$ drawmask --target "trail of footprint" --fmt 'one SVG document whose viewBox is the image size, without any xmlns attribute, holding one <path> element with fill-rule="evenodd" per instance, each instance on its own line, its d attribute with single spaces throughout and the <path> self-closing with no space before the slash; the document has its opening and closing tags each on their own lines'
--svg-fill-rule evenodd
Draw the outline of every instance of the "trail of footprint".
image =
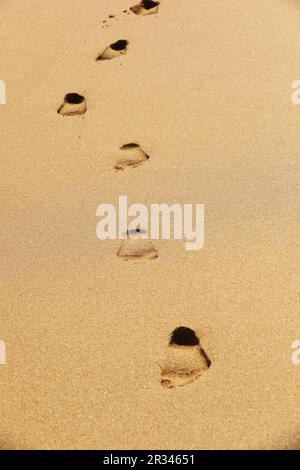
<svg viewBox="0 0 300 470">
<path fill-rule="evenodd" d="M 133 13 L 133 14 L 141 16 L 145 16 L 149 15 L 156 14 L 158 13 L 160 4 L 162 2 L 158 1 L 147 0 L 143 0 L 137 4 L 133 6 L 128 9 L 123 10 L 122 14 L 126 14 L 129 15 Z M 114 14 L 109 14 L 107 18 L 108 19 L 102 20 L 102 29 L 109 27 L 109 25 L 113 22 L 118 21 L 119 19 L 118 15 Z"/>
<path fill-rule="evenodd" d="M 173 331 L 165 358 L 160 366 L 161 370 L 161 385 L 165 388 L 173 388 L 179 386 L 184 386 L 193 382 L 205 372 L 211 366 L 211 362 L 206 353 L 200 345 L 199 339 L 194 331 L 190 328 L 181 326 L 177 328 Z"/>
<path fill-rule="evenodd" d="M 116 255 L 126 261 L 134 261 L 138 262 L 157 259 L 158 257 L 158 253 L 153 244 L 150 240 L 140 238 L 141 235 L 147 233 L 139 228 L 134 231 L 127 232 L 128 238 L 123 241 Z"/>
<path fill-rule="evenodd" d="M 141 165 L 150 158 L 144 151 L 139 144 L 133 143 L 129 143 L 124 145 L 120 148 L 120 157 L 117 162 L 114 168 L 117 171 L 123 171 L 127 168 L 135 168 Z"/>
<path fill-rule="evenodd" d="M 87 110 L 87 108 L 86 99 L 82 95 L 75 93 L 69 93 L 65 95 L 63 104 L 61 105 L 57 111 L 57 113 L 63 115 L 63 116 L 80 115 L 84 114 Z"/>
<path fill-rule="evenodd" d="M 125 54 L 127 51 L 129 44 L 128 40 L 122 39 L 111 44 L 107 47 L 97 56 L 96 61 L 100 61 L 109 60 L 119 57 Z"/>
<path fill-rule="evenodd" d="M 134 14 L 144 16 L 158 13 L 160 2 L 158 1 L 146 0 L 142 0 L 139 4 L 132 6 L 130 9 Z"/>
</svg>

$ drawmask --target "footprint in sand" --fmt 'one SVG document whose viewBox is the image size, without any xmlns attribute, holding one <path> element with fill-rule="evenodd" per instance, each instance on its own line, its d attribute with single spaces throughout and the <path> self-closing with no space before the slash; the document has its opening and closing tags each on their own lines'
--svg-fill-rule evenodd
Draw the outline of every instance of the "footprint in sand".
<svg viewBox="0 0 300 470">
<path fill-rule="evenodd" d="M 128 40 L 122 39 L 121 39 L 112 44 L 111 44 L 107 47 L 97 56 L 96 61 L 100 61 L 109 60 L 119 57 L 125 54 L 127 51 L 129 44 Z"/>
<path fill-rule="evenodd" d="M 165 388 L 173 388 L 177 386 L 183 386 L 191 383 L 199 377 L 210 367 L 211 363 L 207 355 L 200 345 L 199 339 L 194 331 L 190 328 L 181 326 L 175 329 L 172 334 L 164 361 L 160 364 L 161 372 L 161 385 Z"/>
<path fill-rule="evenodd" d="M 129 8 L 122 11 L 123 14 L 129 15 L 133 14 L 141 16 L 156 14 L 158 13 L 160 4 L 162 2 L 158 1 L 147 0 L 143 0 L 137 4 Z M 107 28 L 114 22 L 118 21 L 120 19 L 118 15 L 114 14 L 109 14 L 106 19 L 102 20 L 101 29 Z"/>
<path fill-rule="evenodd" d="M 57 111 L 57 113 L 58 113 L 64 116 L 79 115 L 84 114 L 87 110 L 86 99 L 82 95 L 75 93 L 69 93 L 65 95 L 65 96 L 63 104 L 61 105 Z"/>
<path fill-rule="evenodd" d="M 139 4 L 132 6 L 130 9 L 134 14 L 144 16 L 158 13 L 160 2 L 156 1 L 148 0 L 142 0 Z"/>
<path fill-rule="evenodd" d="M 113 168 L 118 171 L 123 171 L 127 168 L 135 168 L 141 165 L 150 158 L 145 152 L 138 144 L 134 143 L 130 143 L 123 145 L 120 149 L 119 154 L 120 152 L 120 157 Z"/>
<path fill-rule="evenodd" d="M 137 262 L 149 260 L 153 260 L 158 258 L 158 253 L 153 244 L 150 240 L 141 238 L 148 233 L 138 227 L 134 230 L 127 231 L 128 238 L 123 241 L 116 255 L 126 261 L 135 261 Z"/>
</svg>

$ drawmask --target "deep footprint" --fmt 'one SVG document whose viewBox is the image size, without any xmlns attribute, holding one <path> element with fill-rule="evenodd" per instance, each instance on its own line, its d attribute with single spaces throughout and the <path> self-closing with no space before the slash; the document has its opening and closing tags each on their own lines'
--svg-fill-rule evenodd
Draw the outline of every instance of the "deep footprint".
<svg viewBox="0 0 300 470">
<path fill-rule="evenodd" d="M 127 51 L 129 44 L 130 43 L 126 40 L 122 39 L 122 40 L 115 41 L 117 42 L 111 44 L 107 47 L 97 56 L 96 61 L 100 61 L 109 60 L 119 57 L 125 54 Z"/>
<path fill-rule="evenodd" d="M 135 5 L 129 9 L 134 13 L 134 14 L 144 16 L 158 13 L 160 2 L 156 1 L 148 0 L 144 0 L 139 3 L 140 4 Z"/>
<path fill-rule="evenodd" d="M 120 149 L 120 157 L 114 167 L 115 170 L 119 171 L 123 171 L 128 168 L 135 168 L 141 165 L 150 158 L 145 152 L 138 144 L 134 143 L 130 143 L 123 145 Z"/>
<path fill-rule="evenodd" d="M 138 262 L 157 259 L 158 257 L 158 253 L 153 244 L 150 240 L 146 239 L 140 238 L 146 232 L 138 227 L 132 234 L 132 230 L 127 232 L 128 238 L 123 241 L 116 255 L 126 261 L 133 261 Z"/>
<path fill-rule="evenodd" d="M 65 95 L 63 104 L 61 105 L 57 111 L 57 113 L 65 116 L 78 115 L 84 114 L 87 110 L 86 100 L 83 96 L 76 93 L 69 93 Z"/>
<path fill-rule="evenodd" d="M 194 331 L 187 327 L 178 327 L 173 331 L 165 358 L 161 365 L 161 385 L 165 388 L 173 388 L 179 386 L 184 386 L 193 382 L 203 374 L 211 366 L 211 362 L 203 348 L 200 345 L 199 339 Z"/>
</svg>

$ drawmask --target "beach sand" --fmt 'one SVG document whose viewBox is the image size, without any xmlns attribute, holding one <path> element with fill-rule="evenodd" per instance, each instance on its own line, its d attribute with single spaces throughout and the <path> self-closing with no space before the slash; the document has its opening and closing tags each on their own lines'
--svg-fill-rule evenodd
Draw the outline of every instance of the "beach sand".
<svg viewBox="0 0 300 470">
<path fill-rule="evenodd" d="M 87 0 L 26 0 L 0 1 L 0 77 L 7 85 L 7 105 L 0 105 L 1 203 L 1 320 L 0 339 L 6 342 L 7 364 L 0 366 L 0 445 L 1 449 L 263 449 L 294 448 L 300 440 L 300 368 L 291 363 L 291 343 L 300 337 L 299 310 L 300 295 L 299 190 L 300 109 L 291 102 L 291 83 L 299 78 L 300 3 L 295 0 L 188 0 L 181 2 L 162 0 L 157 14 L 142 16 L 127 12 L 135 2 Z M 96 236 L 96 208 L 103 202 L 118 204 L 119 195 L 127 195 L 130 203 L 203 203 L 205 207 L 205 245 L 201 251 L 186 252 L 183 241 L 159 240 L 154 242 L 159 257 L 139 263 L 124 260 L 117 256 L 121 241 L 99 241 Z M 198 379 L 184 387 L 162 388 L 160 365 L 168 353 L 170 334 L 179 325 L 194 329 L 212 364 Z M 150 158 L 140 166 L 116 172 L 114 168 L 121 145 L 137 142 Z M 77 93 L 85 97 L 87 109 L 82 115 L 64 116 L 57 113 L 67 93 Z M 95 60 L 109 45 L 120 40 L 128 40 L 128 50 L 111 60 Z"/>
</svg>

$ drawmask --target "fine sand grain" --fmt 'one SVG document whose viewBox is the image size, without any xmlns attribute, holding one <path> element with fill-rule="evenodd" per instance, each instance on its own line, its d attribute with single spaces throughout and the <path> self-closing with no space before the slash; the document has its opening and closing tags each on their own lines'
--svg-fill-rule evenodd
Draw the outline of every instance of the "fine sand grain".
<svg viewBox="0 0 300 470">
<path fill-rule="evenodd" d="M 1 339 L 7 343 L 7 365 L 0 365 L 0 448 L 22 449 L 250 449 L 295 448 L 300 435 L 300 368 L 291 364 L 291 343 L 300 337 L 299 308 L 300 297 L 299 196 L 300 108 L 291 104 L 291 83 L 300 78 L 300 3 L 295 0 L 162 0 L 156 11 L 146 15 L 136 8 L 137 1 L 59 0 L 0 1 L 0 77 L 7 85 L 7 105 L 0 105 L 1 264 L 0 269 Z M 96 209 L 100 203 L 118 204 L 119 195 L 127 195 L 130 203 L 205 203 L 205 246 L 200 252 L 185 252 L 184 241 L 155 241 L 140 264 L 130 255 L 145 254 L 145 246 L 134 242 L 120 254 L 121 241 L 99 241 L 96 236 Z M 181 325 L 194 330 L 200 345 L 170 345 L 170 334 Z M 136 143 L 149 160 L 120 150 L 128 143 Z M 161 386 L 162 364 L 176 381 L 173 388 Z M 176 386 L 181 371 L 197 375 L 183 386 Z M 65 103 L 69 93 L 83 97 L 84 101 Z M 126 48 L 110 48 L 120 40 L 127 40 Z M 200 352 L 201 347 L 211 362 L 209 369 Z M 102 53 L 109 60 L 95 60 Z M 122 171 L 115 169 L 121 159 Z"/>
</svg>

